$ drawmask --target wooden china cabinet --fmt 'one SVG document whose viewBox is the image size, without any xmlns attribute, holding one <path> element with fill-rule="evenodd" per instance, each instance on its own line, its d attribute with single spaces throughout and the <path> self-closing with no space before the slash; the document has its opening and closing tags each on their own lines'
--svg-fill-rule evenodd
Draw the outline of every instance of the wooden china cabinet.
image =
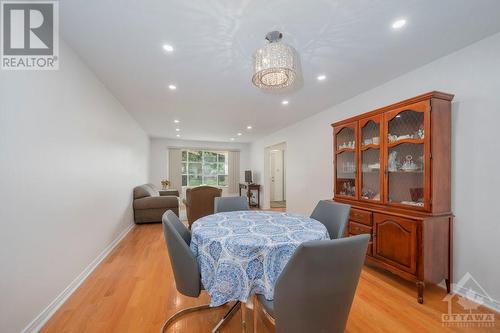
<svg viewBox="0 0 500 333">
<path fill-rule="evenodd" d="M 347 235 L 370 234 L 371 238 L 366 257 L 366 263 L 375 265 L 416 283 L 418 292 L 417 301 L 423 303 L 424 283 L 439 283 L 444 279 L 449 293 L 452 279 L 452 233 L 453 215 L 451 210 L 451 102 L 453 95 L 440 92 L 431 92 L 332 124 L 334 136 L 334 201 L 352 205 Z"/>
</svg>

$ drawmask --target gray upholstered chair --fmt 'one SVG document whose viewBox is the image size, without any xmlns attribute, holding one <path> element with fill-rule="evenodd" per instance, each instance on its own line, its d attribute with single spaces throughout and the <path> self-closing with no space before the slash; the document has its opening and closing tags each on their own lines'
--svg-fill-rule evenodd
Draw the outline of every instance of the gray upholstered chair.
<svg viewBox="0 0 500 333">
<path fill-rule="evenodd" d="M 249 210 L 248 198 L 244 197 L 238 196 L 240 197 L 216 197 L 214 203 L 214 213 L 224 212 Z"/>
<path fill-rule="evenodd" d="M 262 295 L 258 295 L 256 305 L 258 313 L 262 307 L 269 318 L 275 322 L 277 333 L 321 332 L 338 333 L 344 331 L 364 261 L 369 235 L 360 235 L 351 237 L 332 240 L 311 241 L 301 244 L 286 265 L 276 283 L 273 301 L 267 301 Z M 257 325 L 257 316 L 254 316 L 255 325 Z"/>
<path fill-rule="evenodd" d="M 317 204 L 310 217 L 324 224 L 328 231 L 331 239 L 335 239 L 343 237 L 348 223 L 351 206 L 346 204 L 337 203 L 329 200 L 321 200 Z"/>
<path fill-rule="evenodd" d="M 191 239 L 191 233 L 187 228 L 179 219 L 175 213 L 170 210 L 163 215 L 162 219 L 164 235 L 175 280 L 176 288 L 181 294 L 191 297 L 199 297 L 200 293 L 203 288 L 201 281 L 201 277 L 197 261 L 189 246 Z M 163 325 L 160 332 L 164 332 L 164 330 L 182 315 L 196 311 L 203 310 L 212 308 L 208 304 L 191 307 L 181 310 L 170 317 Z M 231 317 L 239 308 L 241 302 L 236 302 L 217 325 L 212 332 L 217 332 Z"/>
</svg>

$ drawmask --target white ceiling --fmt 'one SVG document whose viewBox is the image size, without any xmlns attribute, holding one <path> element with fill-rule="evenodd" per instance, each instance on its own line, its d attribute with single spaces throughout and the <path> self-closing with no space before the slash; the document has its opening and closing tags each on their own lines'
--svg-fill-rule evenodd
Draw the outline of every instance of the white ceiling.
<svg viewBox="0 0 500 333">
<path fill-rule="evenodd" d="M 60 30 L 63 38 L 70 44 L 149 134 L 154 137 L 176 137 L 174 119 L 180 119 L 181 139 L 227 141 L 233 136 L 240 142 L 248 142 L 312 115 L 368 89 L 496 32 L 500 31 L 500 0 L 320 0 L 316 1 L 296 0 L 225 0 L 120 0 L 60 0 Z M 282 94 L 266 94 L 251 85 L 253 51 L 265 44 L 264 35 L 274 29 L 284 32 L 284 41 L 296 48 L 301 58 L 304 85 L 295 91 Z M 402 30 L 394 31 L 391 27 L 392 22 L 402 16 L 409 22 Z M 162 43 L 171 43 L 176 50 L 168 55 L 162 49 Z M 316 76 L 321 73 L 327 74 L 327 80 L 318 83 Z M 167 86 L 173 83 L 179 88 L 171 92 Z M 289 100 L 289 106 L 280 105 L 283 99 Z M 244 128 L 250 124 L 254 127 L 250 132 Z M 240 138 L 235 135 L 240 131 L 244 133 Z"/>
</svg>

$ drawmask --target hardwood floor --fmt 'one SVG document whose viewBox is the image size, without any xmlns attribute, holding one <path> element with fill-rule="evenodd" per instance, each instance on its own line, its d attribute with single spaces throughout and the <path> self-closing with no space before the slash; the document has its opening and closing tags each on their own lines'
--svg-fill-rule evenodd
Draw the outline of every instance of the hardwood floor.
<svg viewBox="0 0 500 333">
<path fill-rule="evenodd" d="M 153 332 L 157 333 L 166 318 L 180 309 L 190 306 L 208 303 L 209 296 L 204 294 L 198 300 L 180 295 L 176 290 L 160 224 L 137 225 L 46 324 L 41 332 Z M 444 328 L 441 323 L 441 314 L 447 312 L 447 303 L 442 301 L 446 291 L 432 286 L 426 290 L 424 305 L 418 304 L 415 299 L 415 286 L 387 273 L 372 268 L 364 267 L 346 330 L 350 332 L 500 332 L 500 316 L 496 313 L 496 328 Z M 168 332 L 209 332 L 222 316 L 227 308 L 210 310 L 191 314 L 178 321 L 170 328 Z M 247 308 L 243 314 L 239 310 L 222 332 L 242 332 L 241 319 L 244 314 L 247 325 L 246 332 L 253 332 L 253 312 Z M 454 311 L 461 309 L 454 297 Z M 270 332 L 269 328 L 263 329 L 259 325 L 258 332 Z"/>
</svg>

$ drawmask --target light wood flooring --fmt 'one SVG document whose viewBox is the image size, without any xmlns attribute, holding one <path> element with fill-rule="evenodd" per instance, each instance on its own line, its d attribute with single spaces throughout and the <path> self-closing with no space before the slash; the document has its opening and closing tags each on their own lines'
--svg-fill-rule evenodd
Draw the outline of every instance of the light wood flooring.
<svg viewBox="0 0 500 333">
<path fill-rule="evenodd" d="M 46 333 L 51 332 L 158 332 L 164 320 L 179 309 L 208 302 L 209 296 L 204 294 L 198 300 L 180 295 L 176 289 L 163 237 L 161 224 L 137 225 L 122 241 L 46 324 L 42 331 Z M 387 273 L 366 266 L 363 270 L 347 326 L 346 332 L 500 332 L 500 316 L 496 313 L 496 328 L 470 328 L 442 327 L 441 315 L 447 311 L 447 304 L 441 300 L 445 295 L 445 291 L 439 287 L 431 286 L 426 289 L 424 305 L 417 304 L 415 286 Z M 168 332 L 209 332 L 222 316 L 227 308 L 210 310 L 191 314 L 176 322 Z M 242 332 L 241 318 L 242 314 L 240 310 L 231 320 L 222 332 Z M 251 309 L 243 308 L 247 332 L 253 332 L 253 313 Z M 461 306 L 456 303 L 456 296 L 453 310 L 460 310 Z M 271 329 L 258 328 L 259 332 L 269 332 Z"/>
</svg>

